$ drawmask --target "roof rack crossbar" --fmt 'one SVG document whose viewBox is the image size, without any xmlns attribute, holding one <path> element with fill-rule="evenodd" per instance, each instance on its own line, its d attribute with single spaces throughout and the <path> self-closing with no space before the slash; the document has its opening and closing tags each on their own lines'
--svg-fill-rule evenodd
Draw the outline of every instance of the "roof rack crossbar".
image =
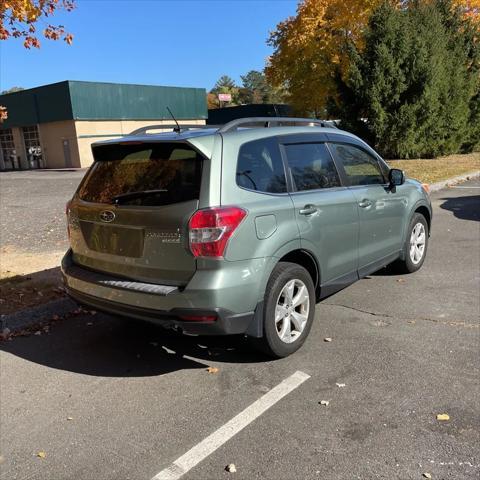
<svg viewBox="0 0 480 480">
<path fill-rule="evenodd" d="M 177 124 L 157 124 L 153 125 L 150 125 L 138 128 L 127 135 L 142 135 L 146 134 L 150 130 L 156 130 L 161 129 L 170 130 L 170 129 L 174 130 L 178 129 Z M 180 132 L 182 131 L 200 129 L 213 129 L 220 127 L 215 125 L 191 124 L 180 124 Z"/>
<path fill-rule="evenodd" d="M 247 118 L 242 118 L 231 121 L 220 127 L 218 131 L 220 133 L 226 133 L 238 129 L 239 127 L 251 125 L 251 124 L 264 123 L 264 128 L 268 128 L 272 126 L 296 126 L 303 125 L 315 127 L 322 127 L 337 128 L 334 122 L 325 120 L 307 118 L 287 117 L 245 117 Z M 281 125 L 283 124 L 289 124 L 287 125 Z"/>
</svg>

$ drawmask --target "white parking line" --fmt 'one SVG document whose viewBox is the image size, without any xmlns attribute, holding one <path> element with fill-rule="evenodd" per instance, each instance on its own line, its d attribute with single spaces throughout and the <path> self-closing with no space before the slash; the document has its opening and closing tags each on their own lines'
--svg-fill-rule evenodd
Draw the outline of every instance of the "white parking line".
<svg viewBox="0 0 480 480">
<path fill-rule="evenodd" d="M 214 432 L 192 448 L 166 468 L 153 477 L 152 480 L 177 480 L 216 450 L 284 397 L 289 393 L 298 387 L 311 376 L 298 370 L 279 384 Z"/>
</svg>

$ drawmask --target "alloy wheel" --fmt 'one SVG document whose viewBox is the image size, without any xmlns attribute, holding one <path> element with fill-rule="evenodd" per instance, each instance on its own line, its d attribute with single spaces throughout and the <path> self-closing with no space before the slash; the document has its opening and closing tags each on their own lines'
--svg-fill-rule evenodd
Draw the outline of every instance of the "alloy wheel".
<svg viewBox="0 0 480 480">
<path fill-rule="evenodd" d="M 310 296 L 306 285 L 300 279 L 294 279 L 287 282 L 281 291 L 276 303 L 275 314 L 275 322 L 277 334 L 282 342 L 287 343 L 291 343 L 300 337 L 307 323 L 309 314 L 310 304 Z"/>
</svg>

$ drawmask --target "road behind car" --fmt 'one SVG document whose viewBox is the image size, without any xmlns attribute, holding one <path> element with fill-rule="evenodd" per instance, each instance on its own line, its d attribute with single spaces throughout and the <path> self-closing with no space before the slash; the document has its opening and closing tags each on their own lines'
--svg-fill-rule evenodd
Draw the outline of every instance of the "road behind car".
<svg viewBox="0 0 480 480">
<path fill-rule="evenodd" d="M 480 474 L 480 360 L 480 255 L 480 182 L 471 182 L 433 194 L 434 216 L 432 238 L 424 268 L 413 275 L 398 276 L 383 271 L 362 280 L 318 305 L 313 330 L 303 348 L 291 357 L 273 362 L 247 349 L 241 338 L 210 338 L 180 337 L 149 325 L 101 314 L 80 314 L 56 325 L 49 333 L 14 339 L 1 345 L 1 479 L 150 479 L 296 371 L 307 373 L 308 379 L 181 477 L 193 479 L 231 478 L 224 468 L 234 462 L 238 479 L 269 479 L 422 478 L 423 472 L 442 479 L 478 478 Z M 437 421 L 436 414 L 448 413 L 449 421 Z M 217 373 L 208 373 L 207 366 L 218 367 Z"/>
</svg>

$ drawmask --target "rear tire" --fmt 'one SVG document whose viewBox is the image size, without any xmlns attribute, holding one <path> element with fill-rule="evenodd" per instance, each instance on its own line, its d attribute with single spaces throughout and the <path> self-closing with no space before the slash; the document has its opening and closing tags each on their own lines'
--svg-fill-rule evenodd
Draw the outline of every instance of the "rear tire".
<svg viewBox="0 0 480 480">
<path fill-rule="evenodd" d="M 272 272 L 265 291 L 263 319 L 263 337 L 257 340 L 256 345 L 266 354 L 275 358 L 283 358 L 293 353 L 302 346 L 308 335 L 312 325 L 315 312 L 315 290 L 313 281 L 307 270 L 298 264 L 286 262 L 279 262 Z"/>
<path fill-rule="evenodd" d="M 408 228 L 405 243 L 403 249 L 403 256 L 404 260 L 397 261 L 395 265 L 401 273 L 412 273 L 420 269 L 424 263 L 427 251 L 429 235 L 428 223 L 423 215 L 419 213 L 415 213 L 413 216 Z"/>
</svg>

